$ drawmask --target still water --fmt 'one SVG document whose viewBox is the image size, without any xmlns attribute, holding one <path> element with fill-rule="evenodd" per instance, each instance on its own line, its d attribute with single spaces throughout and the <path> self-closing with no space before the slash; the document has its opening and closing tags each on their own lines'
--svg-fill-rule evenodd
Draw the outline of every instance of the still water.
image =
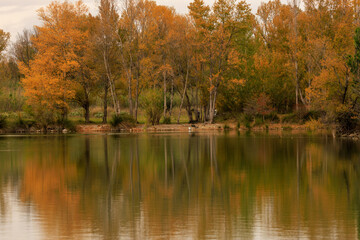
<svg viewBox="0 0 360 240">
<path fill-rule="evenodd" d="M 335 139 L 325 136 L 297 135 L 250 135 L 233 133 L 225 134 L 182 134 L 101 135 L 63 136 L 0 136 L 0 239 L 216 239 L 359 239 L 360 222 L 360 144 L 355 142 Z"/>
</svg>

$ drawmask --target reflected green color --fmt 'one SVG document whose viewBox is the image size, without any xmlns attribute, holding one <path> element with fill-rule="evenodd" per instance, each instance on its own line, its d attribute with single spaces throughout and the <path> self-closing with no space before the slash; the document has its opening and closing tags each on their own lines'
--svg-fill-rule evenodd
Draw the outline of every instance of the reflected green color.
<svg viewBox="0 0 360 240">
<path fill-rule="evenodd" d="M 360 144 L 355 142 L 335 139 L 325 136 L 297 135 L 273 136 L 269 135 L 219 134 L 184 134 L 96 135 L 70 136 L 28 136 L 0 137 L 0 239 L 198 239 L 359 239 L 360 212 Z"/>
</svg>

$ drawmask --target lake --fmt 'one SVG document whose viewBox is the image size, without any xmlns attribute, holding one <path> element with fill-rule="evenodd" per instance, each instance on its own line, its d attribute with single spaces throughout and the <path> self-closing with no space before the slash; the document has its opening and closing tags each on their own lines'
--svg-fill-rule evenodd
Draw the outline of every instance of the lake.
<svg viewBox="0 0 360 240">
<path fill-rule="evenodd" d="M 359 239 L 360 233 L 360 144 L 349 140 L 334 139 L 328 135 L 291 134 L 274 135 L 267 134 L 230 133 L 194 133 L 43 136 L 0 136 L 0 239 L 221 239 Z"/>
</svg>

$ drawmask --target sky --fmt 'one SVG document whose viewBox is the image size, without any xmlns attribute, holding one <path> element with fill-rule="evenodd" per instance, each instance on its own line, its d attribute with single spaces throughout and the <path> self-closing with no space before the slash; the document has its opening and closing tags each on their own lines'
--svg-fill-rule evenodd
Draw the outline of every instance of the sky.
<svg viewBox="0 0 360 240">
<path fill-rule="evenodd" d="M 26 28 L 30 29 L 31 27 L 40 23 L 37 16 L 36 10 L 42 7 L 46 7 L 52 0 L 0 0 L 0 29 L 2 29 L 6 32 L 10 32 L 12 42 L 16 39 L 17 34 L 22 32 Z M 187 7 L 192 0 L 154 0 L 160 5 L 165 5 L 174 7 L 178 12 L 184 14 L 188 12 Z M 91 13 L 96 14 L 98 2 L 100 0 L 82 0 L 89 8 Z M 254 14 L 257 8 L 263 0 L 246 0 L 252 7 Z M 204 0 L 208 5 L 212 6 L 215 0 Z"/>
</svg>

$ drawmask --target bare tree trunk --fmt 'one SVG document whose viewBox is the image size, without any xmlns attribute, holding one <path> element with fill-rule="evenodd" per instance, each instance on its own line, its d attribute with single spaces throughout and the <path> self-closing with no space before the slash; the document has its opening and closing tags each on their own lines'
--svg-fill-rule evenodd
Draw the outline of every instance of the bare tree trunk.
<svg viewBox="0 0 360 240">
<path fill-rule="evenodd" d="M 172 114 L 173 103 L 174 95 L 174 81 L 172 77 L 171 79 L 171 93 L 170 106 L 169 115 L 171 118 Z"/>
<path fill-rule="evenodd" d="M 201 108 L 200 113 L 200 118 L 204 123 L 204 113 L 202 112 L 204 112 L 203 108 Z"/>
<path fill-rule="evenodd" d="M 164 70 L 163 74 L 163 78 L 164 92 L 164 111 L 163 115 L 165 119 L 166 115 L 166 111 L 167 107 L 166 96 L 167 89 L 165 88 L 167 87 L 166 84 L 166 73 Z"/>
<path fill-rule="evenodd" d="M 107 116 L 108 110 L 107 112 L 108 104 L 108 86 L 109 88 L 107 80 L 104 84 L 104 91 L 103 108 L 103 121 L 102 121 L 105 125 L 107 122 Z"/>
<path fill-rule="evenodd" d="M 136 89 L 135 104 L 135 120 L 137 123 L 138 111 L 138 106 L 139 90 L 139 77 L 137 77 L 136 82 Z"/>
<path fill-rule="evenodd" d="M 196 101 L 195 106 L 196 104 L 195 110 L 195 114 L 196 114 L 195 118 L 196 122 L 199 122 L 199 116 L 200 118 L 199 109 L 199 105 L 198 92 L 198 88 L 196 88 L 196 98 L 195 96 Z"/>
<path fill-rule="evenodd" d="M 89 123 L 90 121 L 90 107 L 89 92 L 87 88 L 87 84 L 83 82 L 86 82 L 86 79 L 83 74 L 82 83 L 82 85 L 81 83 L 84 93 L 84 97 L 83 101 L 80 97 L 79 102 L 80 102 L 82 107 L 83 107 L 85 112 L 84 113 L 85 123 Z"/>
<path fill-rule="evenodd" d="M 299 86 L 298 85 L 297 78 L 296 81 L 296 104 L 295 108 L 297 112 L 298 110 L 298 101 L 299 103 L 298 98 Z"/>
<path fill-rule="evenodd" d="M 215 109 L 215 108 L 213 104 L 213 99 L 211 99 L 211 101 L 210 106 L 211 106 L 209 110 L 209 121 L 211 125 L 214 121 Z"/>
<path fill-rule="evenodd" d="M 132 93 L 131 78 L 130 76 L 128 79 L 128 93 L 129 109 L 129 113 L 132 117 L 133 115 L 133 108 Z M 131 73 L 131 70 L 130 71 Z"/>
<path fill-rule="evenodd" d="M 295 42 L 294 55 L 295 73 L 296 94 L 296 111 L 298 111 L 299 107 L 299 95 L 300 87 L 298 74 L 298 70 L 297 51 L 297 0 L 293 0 L 294 16 L 294 30 Z"/>
<path fill-rule="evenodd" d="M 216 106 L 217 92 L 217 86 L 216 86 L 211 94 L 210 102 L 209 115 L 209 120 L 212 125 L 214 122 Z"/>
<path fill-rule="evenodd" d="M 345 79 L 346 80 L 345 82 L 344 95 L 343 93 L 342 103 L 345 104 L 346 100 L 346 96 L 348 91 L 349 83 L 349 74 L 347 71 Z"/>
<path fill-rule="evenodd" d="M 132 57 L 130 54 L 130 62 L 129 66 L 127 65 L 124 57 L 124 53 L 121 53 L 121 57 L 123 65 L 123 66 L 125 69 L 126 74 L 128 82 L 128 93 L 129 109 L 129 113 L 132 117 L 133 115 L 133 111 L 132 94 L 131 82 L 132 76 Z"/>
<path fill-rule="evenodd" d="M 106 53 L 104 52 L 103 56 L 104 60 L 105 70 L 106 70 L 106 74 L 110 88 L 111 93 L 113 101 L 115 112 L 116 114 L 120 114 L 120 105 L 118 100 L 116 94 L 115 84 L 112 78 L 110 69 L 108 65 L 108 62 L 106 57 Z"/>
<path fill-rule="evenodd" d="M 185 96 L 187 88 L 189 73 L 189 65 L 187 68 L 187 71 L 185 79 L 184 89 L 181 100 L 181 104 L 180 104 L 178 117 L 177 122 L 179 124 L 181 113 L 181 109 L 182 109 Z"/>
<path fill-rule="evenodd" d="M 187 101 L 186 110 L 188 115 L 189 121 L 189 123 L 193 123 L 193 120 L 191 108 L 191 103 L 187 93 L 187 92 L 186 90 L 185 95 Z"/>
<path fill-rule="evenodd" d="M 139 104 L 138 99 L 139 101 L 139 89 L 140 73 L 140 61 L 138 56 L 136 63 L 136 76 L 135 74 L 136 78 L 136 82 L 135 97 L 135 110 L 134 117 L 136 122 L 137 122 L 138 112 L 138 108 Z"/>
</svg>

